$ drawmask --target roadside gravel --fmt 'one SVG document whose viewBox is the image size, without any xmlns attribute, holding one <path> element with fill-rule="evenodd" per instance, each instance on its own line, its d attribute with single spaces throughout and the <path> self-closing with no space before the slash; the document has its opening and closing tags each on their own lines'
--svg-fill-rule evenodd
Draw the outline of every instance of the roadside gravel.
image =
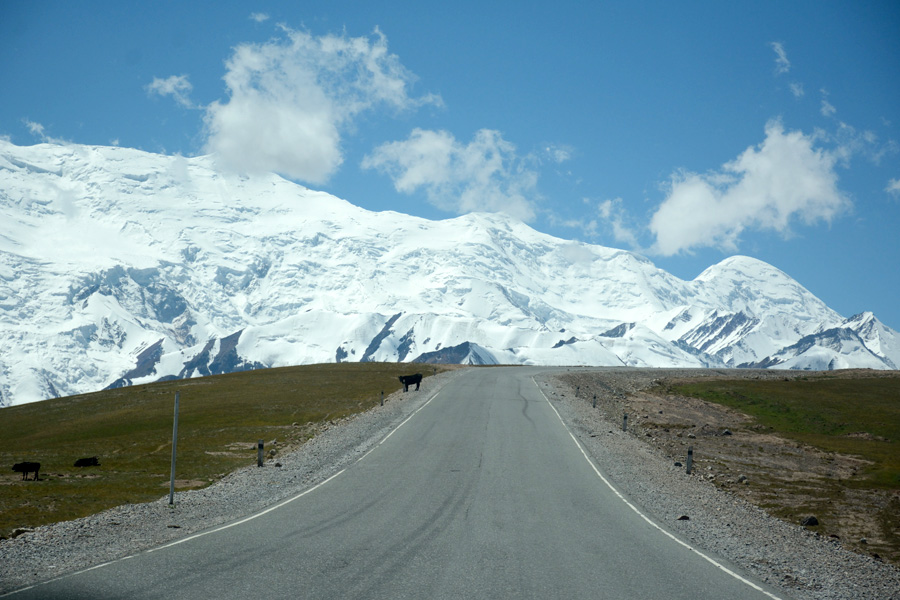
<svg viewBox="0 0 900 600">
<path fill-rule="evenodd" d="M 587 400 L 597 393 L 598 405 L 615 402 L 629 393 L 649 387 L 662 376 L 659 370 L 625 369 L 573 369 L 564 376 L 543 375 L 537 379 L 545 393 L 602 472 L 620 492 L 656 523 L 702 551 L 711 552 L 783 592 L 782 598 L 800 600 L 900 600 L 900 568 L 842 548 L 839 542 L 769 516 L 762 510 L 716 485 L 698 469 L 691 475 L 644 440 L 622 430 L 623 423 L 618 413 L 613 423 Z M 697 371 L 680 371 L 665 371 L 667 377 L 697 376 Z M 579 381 L 583 383 L 579 399 L 566 382 Z M 585 394 L 586 387 L 593 380 L 594 386 Z M 761 376 L 750 371 L 746 376 Z M 572 374 L 583 373 L 573 380 Z"/>
<path fill-rule="evenodd" d="M 621 431 L 621 426 L 607 421 L 589 403 L 575 399 L 575 393 L 558 377 L 549 372 L 536 378 L 540 386 L 584 447 L 613 485 L 658 524 L 701 550 L 713 553 L 784 592 L 781 598 L 842 600 L 859 599 L 900 600 L 900 569 L 848 551 L 799 527 L 784 523 L 697 476 L 686 476 L 683 470 L 641 440 Z M 396 393 L 386 398 L 385 405 L 333 424 L 299 448 L 269 460 L 264 468 L 248 467 L 235 472 L 205 489 L 175 493 L 175 508 L 169 507 L 167 494 L 155 502 L 118 507 L 87 518 L 41 527 L 0 543 L 0 595 L 45 580 L 112 561 L 239 519 L 303 492 L 352 464 L 451 380 L 464 374 L 464 369 L 426 378 L 420 392 Z M 628 369 L 585 369 L 578 372 L 602 375 L 599 392 L 611 398 L 648 386 L 658 375 L 657 371 Z"/>
</svg>

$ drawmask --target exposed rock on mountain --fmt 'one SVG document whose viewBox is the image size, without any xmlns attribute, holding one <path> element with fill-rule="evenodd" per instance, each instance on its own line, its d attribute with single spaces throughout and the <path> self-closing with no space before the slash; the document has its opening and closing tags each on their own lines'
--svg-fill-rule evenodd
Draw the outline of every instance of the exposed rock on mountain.
<svg viewBox="0 0 900 600">
<path fill-rule="evenodd" d="M 692 281 L 678 279 L 635 253 L 557 239 L 501 215 L 475 214 L 433 222 L 392 212 L 371 212 L 272 175 L 247 177 L 219 173 L 212 159 L 163 156 L 124 148 L 48 145 L 18 147 L 0 139 L 0 403 L 9 404 L 171 378 L 185 378 L 252 368 L 335 361 L 391 361 L 687 367 L 757 366 L 814 369 L 854 367 L 895 368 L 900 362 L 900 337 L 868 312 L 845 320 L 783 272 L 761 261 L 737 255 L 709 268 Z"/>
</svg>

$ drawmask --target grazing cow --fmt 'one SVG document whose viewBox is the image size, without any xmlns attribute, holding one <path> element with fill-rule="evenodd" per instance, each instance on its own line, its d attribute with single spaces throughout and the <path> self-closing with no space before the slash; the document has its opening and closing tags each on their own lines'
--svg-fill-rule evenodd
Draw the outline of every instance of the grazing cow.
<svg viewBox="0 0 900 600">
<path fill-rule="evenodd" d="M 23 480 L 27 480 L 28 473 L 34 472 L 34 480 L 38 480 L 39 471 L 40 467 L 40 463 L 34 462 L 23 462 L 21 463 L 17 463 L 13 465 L 12 470 L 16 472 L 21 472 L 23 475 Z"/>
<path fill-rule="evenodd" d="M 415 384 L 417 392 L 419 390 L 419 386 L 422 380 L 422 375 L 419 373 L 413 375 L 399 376 L 399 381 L 403 384 L 404 388 L 404 392 L 407 392 L 410 385 Z"/>
<path fill-rule="evenodd" d="M 98 461 L 98 457 L 94 457 L 84 458 L 77 459 L 73 466 L 77 467 L 81 467 L 100 466 L 100 463 Z"/>
</svg>

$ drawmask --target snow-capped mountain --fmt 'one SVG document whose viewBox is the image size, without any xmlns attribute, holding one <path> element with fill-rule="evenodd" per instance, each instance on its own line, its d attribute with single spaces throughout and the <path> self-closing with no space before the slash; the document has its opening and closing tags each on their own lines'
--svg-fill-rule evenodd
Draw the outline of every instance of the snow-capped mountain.
<svg viewBox="0 0 900 600">
<path fill-rule="evenodd" d="M 211 157 L 189 158 L 158 155 L 125 148 L 43 144 L 24 148 L 0 141 L 0 404 L 18 403 L 118 386 L 270 366 L 339 361 L 378 361 L 647 366 L 761 366 L 821 369 L 851 367 L 894 368 L 900 363 L 900 337 L 869 313 L 845 320 L 784 273 L 761 261 L 737 255 L 707 269 L 693 281 L 681 281 L 635 253 L 553 238 L 500 215 L 476 214 L 435 222 L 392 212 L 371 212 L 272 175 L 247 177 L 221 173 Z"/>
</svg>

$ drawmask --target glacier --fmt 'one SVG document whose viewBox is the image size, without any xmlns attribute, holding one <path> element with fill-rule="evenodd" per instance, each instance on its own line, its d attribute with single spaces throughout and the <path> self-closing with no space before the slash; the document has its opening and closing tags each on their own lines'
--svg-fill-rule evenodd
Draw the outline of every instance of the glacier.
<svg viewBox="0 0 900 600">
<path fill-rule="evenodd" d="M 278 366 L 347 361 L 451 362 L 469 364 L 609 365 L 651 367 L 753 367 L 791 369 L 896 368 L 900 361 L 900 337 L 869 312 L 844 319 L 784 272 L 764 262 L 744 256 L 730 256 L 690 281 L 680 280 L 634 252 L 554 238 L 504 215 L 481 213 L 434 221 L 388 211 L 375 213 L 272 174 L 247 176 L 219 170 L 213 157 L 166 156 L 128 148 L 59 144 L 17 146 L 0 138 L 0 406 L 155 381 Z"/>
</svg>

